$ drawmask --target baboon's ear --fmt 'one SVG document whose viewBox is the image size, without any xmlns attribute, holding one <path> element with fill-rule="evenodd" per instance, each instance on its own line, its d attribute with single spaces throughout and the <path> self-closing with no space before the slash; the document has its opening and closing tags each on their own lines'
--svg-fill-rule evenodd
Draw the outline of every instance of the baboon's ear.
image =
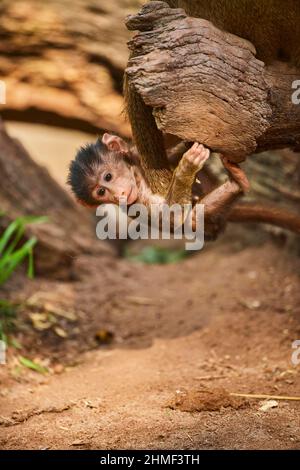
<svg viewBox="0 0 300 470">
<path fill-rule="evenodd" d="M 121 138 L 119 136 L 113 135 L 106 133 L 104 133 L 102 137 L 102 142 L 107 146 L 109 150 L 111 150 L 119 152 L 127 152 L 128 150 L 128 146 L 126 142 Z"/>
</svg>

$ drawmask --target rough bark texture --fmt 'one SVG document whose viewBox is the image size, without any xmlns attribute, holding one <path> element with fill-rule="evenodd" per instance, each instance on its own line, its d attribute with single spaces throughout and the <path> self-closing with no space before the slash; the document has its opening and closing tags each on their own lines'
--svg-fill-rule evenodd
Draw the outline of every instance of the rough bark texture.
<svg viewBox="0 0 300 470">
<path fill-rule="evenodd" d="M 52 274 L 62 277 L 70 276 L 75 255 L 83 251 L 107 250 L 106 245 L 100 242 L 92 243 L 93 239 L 91 227 L 91 220 L 88 213 L 76 206 L 66 192 L 54 181 L 46 170 L 35 163 L 30 157 L 20 142 L 8 137 L 3 124 L 0 120 L 0 173 L 1 177 L 0 194 L 0 210 L 5 213 L 0 218 L 0 227 L 1 231 L 7 226 L 9 222 L 19 216 L 28 215 L 49 216 L 49 222 L 39 225 L 32 225 L 28 228 L 26 236 L 35 235 L 38 239 L 38 243 L 35 248 L 35 262 L 37 272 L 48 276 Z"/>
<path fill-rule="evenodd" d="M 7 101 L 2 113 L 2 117 L 41 122 L 93 131 L 100 129 L 109 129 L 124 135 L 130 135 L 130 126 L 121 115 L 123 107 L 122 90 L 122 78 L 128 55 L 126 41 L 131 37 L 124 24 L 125 15 L 136 10 L 141 3 L 139 0 L 111 0 L 107 2 L 100 2 L 96 0 L 45 0 L 3 0 L 0 5 L 0 79 L 6 81 Z"/>
<path fill-rule="evenodd" d="M 132 54 L 126 70 L 130 83 L 134 86 L 146 104 L 152 107 L 157 126 L 163 131 L 191 141 L 200 141 L 214 150 L 228 155 L 232 160 L 241 161 L 248 155 L 254 152 L 267 149 L 284 147 L 299 148 L 300 142 L 300 106 L 294 105 L 291 100 L 293 81 L 299 78 L 299 71 L 280 63 L 268 67 L 255 57 L 255 47 L 250 43 L 243 39 L 219 30 L 206 20 L 188 17 L 182 9 L 170 9 L 165 2 L 151 2 L 143 7 L 139 14 L 127 18 L 127 28 L 140 31 L 129 43 Z"/>
</svg>

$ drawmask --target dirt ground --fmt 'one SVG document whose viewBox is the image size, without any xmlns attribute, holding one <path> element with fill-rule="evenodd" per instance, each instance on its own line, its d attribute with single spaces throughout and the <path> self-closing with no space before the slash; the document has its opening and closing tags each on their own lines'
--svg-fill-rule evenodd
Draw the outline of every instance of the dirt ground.
<svg viewBox="0 0 300 470">
<path fill-rule="evenodd" d="M 108 255 L 99 257 L 82 256 L 76 260 L 72 279 L 63 281 L 38 278 L 28 282 L 20 271 L 7 285 L 1 297 L 24 303 L 18 315 L 16 339 L 24 346 L 20 351 L 10 347 L 7 366 L 0 366 L 0 449 L 140 449 L 300 449 L 300 401 L 275 400 L 274 406 L 263 411 L 264 400 L 235 398 L 230 393 L 262 394 L 300 396 L 299 367 L 292 364 L 292 342 L 300 337 L 300 259 L 293 252 L 256 229 L 250 231 L 233 227 L 218 243 L 207 244 L 201 252 L 174 264 L 162 265 L 146 265 Z M 56 147 L 48 155 L 38 150 L 49 146 L 39 147 L 39 140 L 33 140 L 34 130 L 11 124 L 10 130 L 22 140 L 38 161 L 46 163 L 49 170 L 64 185 L 63 176 L 72 152 L 87 136 L 77 134 L 53 136 L 53 130 L 37 129 L 36 135 L 55 143 Z M 40 374 L 20 365 L 19 355 L 32 359 L 48 368 L 48 373 Z"/>
<path fill-rule="evenodd" d="M 293 340 L 300 338 L 300 317 L 299 262 L 279 247 L 268 242 L 259 247 L 248 246 L 240 251 L 227 244 L 211 245 L 204 251 L 177 264 L 147 266 L 123 260 L 90 259 L 86 256 L 77 260 L 78 279 L 71 282 L 61 282 L 36 279 L 30 286 L 20 283 L 17 296 L 27 296 L 37 291 L 65 310 L 74 309 L 79 316 L 75 324 L 64 327 L 70 336 L 62 338 L 52 332 L 29 332 L 19 336 L 33 357 L 50 358 L 50 374 L 42 375 L 25 369 L 15 374 L 15 352 L 10 359 L 8 368 L 1 367 L 0 443 L 2 449 L 117 448 L 182 449 L 295 449 L 300 447 L 300 402 L 277 401 L 277 407 L 261 411 L 262 400 L 252 399 L 236 401 L 228 399 L 226 392 L 283 395 L 300 395 L 299 367 L 293 366 L 291 359 Z M 115 337 L 110 345 L 94 347 L 94 335 L 98 328 L 111 331 Z M 187 407 L 178 406 L 178 397 L 184 397 Z M 202 400 L 205 389 L 210 397 Z"/>
</svg>

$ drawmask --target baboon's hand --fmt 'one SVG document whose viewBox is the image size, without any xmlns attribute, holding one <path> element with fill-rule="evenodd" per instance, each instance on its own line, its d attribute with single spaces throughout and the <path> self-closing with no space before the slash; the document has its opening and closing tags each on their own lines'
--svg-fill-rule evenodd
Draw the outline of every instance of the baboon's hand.
<svg viewBox="0 0 300 470">
<path fill-rule="evenodd" d="M 201 144 L 195 142 L 191 148 L 186 152 L 184 154 L 180 162 L 183 172 L 186 168 L 187 171 L 192 170 L 197 172 L 202 169 L 205 163 L 210 155 L 210 151 Z"/>
</svg>

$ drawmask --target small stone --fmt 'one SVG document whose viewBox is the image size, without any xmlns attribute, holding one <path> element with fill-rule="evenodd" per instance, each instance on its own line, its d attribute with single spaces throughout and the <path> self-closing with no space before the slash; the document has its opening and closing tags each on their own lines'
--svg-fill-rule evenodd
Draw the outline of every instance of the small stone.
<svg viewBox="0 0 300 470">
<path fill-rule="evenodd" d="M 263 405 L 258 409 L 261 411 L 265 412 L 272 408 L 274 408 L 278 407 L 278 402 L 275 400 L 268 400 L 263 403 Z"/>
</svg>

